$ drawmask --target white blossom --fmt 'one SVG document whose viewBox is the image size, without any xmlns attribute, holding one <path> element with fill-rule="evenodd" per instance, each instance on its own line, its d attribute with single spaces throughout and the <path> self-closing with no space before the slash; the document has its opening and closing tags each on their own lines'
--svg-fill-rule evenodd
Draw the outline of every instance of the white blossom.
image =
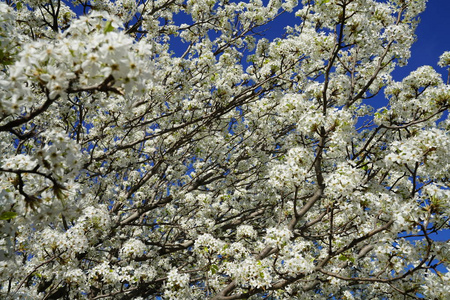
<svg viewBox="0 0 450 300">
<path fill-rule="evenodd" d="M 242 299 L 393 299 L 414 298 L 445 299 L 449 294 L 449 242 L 444 240 L 450 213 L 450 119 L 448 114 L 450 87 L 432 66 L 421 66 L 400 80 L 393 70 L 408 63 L 420 14 L 425 8 L 426 0 L 272 0 L 224 1 L 220 0 L 82 1 L 25 0 L 0 2 L 0 299 L 114 298 L 125 299 Z M 447 50 L 439 59 L 438 66 L 448 68 L 450 55 Z"/>
</svg>

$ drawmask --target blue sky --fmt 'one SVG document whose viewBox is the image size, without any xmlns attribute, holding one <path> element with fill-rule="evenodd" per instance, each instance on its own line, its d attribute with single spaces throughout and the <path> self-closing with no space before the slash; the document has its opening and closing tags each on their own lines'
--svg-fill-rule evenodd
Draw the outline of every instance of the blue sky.
<svg viewBox="0 0 450 300">
<path fill-rule="evenodd" d="M 411 72 L 424 65 L 430 65 L 443 75 L 444 82 L 447 80 L 448 72 L 447 70 L 438 66 L 437 63 L 441 54 L 446 51 L 450 51 L 450 0 L 429 0 L 425 11 L 420 16 L 421 20 L 416 32 L 417 40 L 411 49 L 411 57 L 405 67 L 399 67 L 394 71 L 393 76 L 395 80 L 400 81 Z M 450 239 L 450 231 L 446 230 L 437 235 L 435 234 L 432 235 L 433 239 L 444 241 Z M 441 271 L 446 271 L 442 269 Z"/>
<path fill-rule="evenodd" d="M 394 79 L 400 80 L 414 70 L 423 65 L 430 65 L 443 75 L 444 82 L 447 80 L 448 71 L 436 65 L 441 54 L 445 51 L 450 51 L 450 0 L 429 0 L 425 11 L 421 16 L 421 21 L 416 32 L 417 40 L 411 50 L 411 57 L 407 66 L 397 69 L 394 73 Z M 446 240 L 450 239 L 450 231 L 446 230 L 437 236 L 433 234 L 433 238 L 437 240 Z"/>
<path fill-rule="evenodd" d="M 427 8 L 420 16 L 421 21 L 416 32 L 417 40 L 413 45 L 411 52 L 411 57 L 406 66 L 397 68 L 392 75 L 396 81 L 400 81 L 411 72 L 424 65 L 430 65 L 443 75 L 444 82 L 446 82 L 448 74 L 447 70 L 442 68 L 437 65 L 440 56 L 445 51 L 450 51 L 450 0 L 428 0 Z M 288 25 L 292 26 L 299 23 L 301 19 L 294 17 L 294 13 L 283 15 L 265 28 L 264 36 L 270 40 L 272 40 L 277 37 L 281 37 L 285 31 L 284 27 Z M 268 2 L 265 0 L 264 3 Z"/>
<path fill-rule="evenodd" d="M 437 66 L 437 63 L 440 55 L 445 51 L 450 51 L 450 0 L 429 0 L 425 12 L 421 14 L 421 21 L 416 32 L 417 40 L 412 49 L 411 57 L 407 66 L 397 69 L 393 75 L 395 79 L 399 81 L 412 71 L 423 65 L 430 65 L 443 75 L 444 82 L 447 78 L 447 71 L 444 69 Z"/>
<path fill-rule="evenodd" d="M 445 51 L 450 51 L 450 0 L 428 0 L 427 7 L 425 11 L 420 16 L 421 21 L 416 32 L 417 40 L 412 49 L 412 54 L 407 66 L 397 68 L 393 75 L 395 80 L 400 81 L 411 72 L 424 65 L 430 65 L 443 75 L 445 82 L 447 78 L 447 70 L 436 66 L 440 55 Z M 287 25 L 294 25 L 288 22 L 298 23 L 300 19 L 286 14 L 281 16 L 281 20 L 277 20 L 274 24 L 270 24 L 265 36 L 270 39 L 281 36 L 284 31 L 283 27 Z"/>
<path fill-rule="evenodd" d="M 416 31 L 416 40 L 411 49 L 411 56 L 406 66 L 396 68 L 392 75 L 395 81 L 400 81 L 411 72 L 424 65 L 430 65 L 442 74 L 445 83 L 448 75 L 448 70 L 440 67 L 437 65 L 440 55 L 446 51 L 450 51 L 450 0 L 428 0 L 427 7 L 425 11 L 419 16 L 421 20 Z M 299 18 L 284 15 L 278 20 L 274 24 L 270 24 L 266 36 L 269 40 L 279 36 L 284 32 L 283 27 L 287 25 L 293 25 L 288 23 L 300 22 Z M 387 101 L 382 92 L 368 103 L 376 108 L 387 105 Z M 433 239 L 444 241 L 450 239 L 450 230 L 444 230 L 437 235 L 435 234 L 431 235 Z M 445 271 L 442 267 L 440 271 Z"/>
<path fill-rule="evenodd" d="M 393 74 L 394 78 L 398 81 L 402 80 L 406 76 L 412 71 L 423 65 L 430 65 L 443 75 L 445 81 L 447 78 L 447 71 L 437 66 L 439 56 L 445 51 L 450 51 L 450 0 L 428 0 L 427 9 L 421 15 L 421 22 L 418 27 L 417 34 L 417 42 L 413 45 L 411 57 L 407 66 L 397 69 Z M 300 22 L 300 19 L 293 16 L 293 13 L 283 15 L 273 23 L 269 24 L 266 32 L 264 32 L 265 37 L 271 40 L 276 37 L 280 37 L 285 32 L 284 27 L 287 25 L 293 25 Z M 181 55 L 186 50 L 186 45 L 180 46 L 179 41 L 173 37 L 171 43 L 175 43 L 173 49 L 177 55 Z M 75 11 L 81 13 L 80 5 Z M 190 17 L 182 22 L 191 22 Z M 269 0 L 263 0 L 265 4 Z M 184 15 L 181 19 L 186 18 Z"/>
</svg>

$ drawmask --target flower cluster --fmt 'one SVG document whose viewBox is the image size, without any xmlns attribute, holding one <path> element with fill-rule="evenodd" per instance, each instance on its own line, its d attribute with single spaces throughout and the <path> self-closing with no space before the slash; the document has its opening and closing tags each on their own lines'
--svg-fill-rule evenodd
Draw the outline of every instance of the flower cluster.
<svg viewBox="0 0 450 300">
<path fill-rule="evenodd" d="M 133 91 L 141 93 L 145 90 L 150 75 L 149 60 L 141 60 L 150 56 L 149 48 L 144 45 L 134 46 L 134 40 L 118 30 L 120 21 L 105 12 L 94 12 L 86 16 L 74 21 L 67 30 L 52 41 L 37 41 L 25 44 L 19 55 L 19 60 L 9 68 L 9 76 L 5 78 L 1 86 L 3 95 L 2 109 L 10 113 L 18 112 L 21 106 L 34 104 L 31 96 L 33 84 L 40 86 L 51 100 L 71 92 L 87 90 L 94 90 L 109 91 L 120 94 L 127 94 Z M 78 40 L 81 36 L 85 37 L 82 42 Z"/>
<path fill-rule="evenodd" d="M 136 239 L 130 239 L 124 244 L 120 251 L 122 257 L 127 258 L 133 258 L 138 256 L 143 255 L 146 248 L 145 244 L 141 241 Z"/>
<path fill-rule="evenodd" d="M 423 130 L 419 131 L 416 135 L 403 141 L 396 141 L 391 143 L 390 148 L 390 153 L 385 158 L 385 162 L 389 165 L 396 164 L 400 169 L 404 164 L 412 166 L 416 163 L 423 165 L 419 170 L 417 175 L 426 174 L 429 172 L 433 172 L 437 176 L 448 176 L 448 169 L 447 167 L 450 163 L 447 158 L 449 154 L 450 144 L 448 138 L 448 136 L 445 131 L 434 128 L 435 129 Z"/>
<path fill-rule="evenodd" d="M 185 273 L 180 273 L 177 269 L 173 269 L 168 272 L 167 276 L 167 280 L 165 285 L 166 289 L 165 288 L 164 294 L 165 298 L 172 300 L 179 299 L 190 299 L 189 284 L 190 279 L 189 275 Z"/>
<path fill-rule="evenodd" d="M 326 180 L 326 191 L 332 199 L 337 199 L 343 196 L 351 195 L 354 190 L 360 186 L 362 182 L 363 176 L 362 170 L 354 167 L 347 163 L 342 163 L 337 166 L 333 173 L 328 176 Z"/>
<path fill-rule="evenodd" d="M 312 162 L 312 158 L 310 153 L 304 148 L 300 147 L 291 148 L 284 159 L 283 163 L 274 165 L 271 171 L 271 184 L 276 187 L 287 186 L 292 187 L 301 185 L 305 183 L 309 176 L 308 170 Z"/>
<path fill-rule="evenodd" d="M 295 246 L 291 249 L 289 249 L 289 253 L 286 257 L 286 259 L 283 263 L 282 268 L 285 272 L 292 276 L 300 274 L 306 274 L 310 273 L 314 271 L 314 258 L 309 255 L 304 255 L 304 249 L 301 247 L 297 247 Z"/>
<path fill-rule="evenodd" d="M 237 232 L 236 235 L 238 239 L 241 238 L 255 238 L 257 234 L 257 233 L 251 225 L 242 225 L 237 228 Z"/>
<path fill-rule="evenodd" d="M 442 67 L 448 67 L 450 64 L 450 51 L 445 51 L 439 58 L 438 65 Z"/>
<path fill-rule="evenodd" d="M 274 247 L 282 248 L 286 246 L 289 242 L 292 236 L 292 232 L 286 228 L 268 228 L 266 231 L 266 235 L 265 239 L 267 244 Z"/>
<path fill-rule="evenodd" d="M 75 141 L 59 130 L 54 129 L 46 132 L 42 139 L 43 139 L 42 143 L 44 146 L 40 149 L 36 151 L 35 156 L 37 161 L 44 171 L 49 171 L 61 181 L 66 176 L 69 178 L 76 176 L 81 168 L 82 159 L 79 145 Z"/>
</svg>

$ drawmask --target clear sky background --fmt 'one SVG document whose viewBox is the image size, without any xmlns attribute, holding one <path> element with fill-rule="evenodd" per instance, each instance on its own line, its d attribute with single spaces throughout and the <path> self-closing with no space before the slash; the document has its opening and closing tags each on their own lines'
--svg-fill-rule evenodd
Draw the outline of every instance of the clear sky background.
<svg viewBox="0 0 450 300">
<path fill-rule="evenodd" d="M 444 82 L 446 82 L 448 74 L 447 70 L 438 66 L 437 63 L 441 54 L 446 51 L 450 51 L 450 0 L 428 0 L 426 11 L 421 14 L 421 20 L 416 32 L 417 40 L 411 49 L 411 56 L 407 66 L 399 68 L 393 73 L 394 79 L 399 81 L 419 67 L 425 65 L 430 65 L 443 75 Z M 450 239 L 450 230 L 446 230 L 438 235 L 433 235 L 433 239 L 446 241 Z"/>
<path fill-rule="evenodd" d="M 444 82 L 447 82 L 448 70 L 437 65 L 440 56 L 446 51 L 450 51 L 450 0 L 428 0 L 427 7 L 425 11 L 419 16 L 421 20 L 416 31 L 416 40 L 411 49 L 411 56 L 406 66 L 399 67 L 392 73 L 394 80 L 400 81 L 411 72 L 424 65 L 430 65 L 438 72 L 442 74 Z M 266 32 L 266 37 L 270 40 L 281 35 L 284 31 L 283 26 L 297 24 L 301 20 L 291 15 L 283 15 L 280 19 L 269 25 L 269 29 Z M 367 102 L 375 108 L 387 105 L 387 100 L 382 92 L 369 102 Z M 436 240 L 445 241 L 450 240 L 450 230 L 444 230 L 437 235 L 433 233 L 432 238 Z M 442 267 L 439 271 L 446 272 Z"/>
<path fill-rule="evenodd" d="M 423 65 L 430 65 L 442 74 L 444 82 L 447 82 L 448 70 L 440 67 L 437 64 L 440 55 L 446 51 L 450 51 L 450 0 L 428 0 L 427 7 L 425 11 L 420 15 L 421 20 L 416 32 L 417 40 L 411 49 L 411 57 L 408 62 L 408 66 L 399 67 L 394 71 L 393 76 L 395 80 L 400 81 L 412 71 Z M 436 240 L 445 241 L 450 240 L 450 230 L 445 230 L 437 235 L 433 233 L 432 238 Z M 445 268 L 440 267 L 438 271 L 446 272 Z"/>
<path fill-rule="evenodd" d="M 450 51 L 450 0 L 428 0 L 426 9 L 420 16 L 421 21 L 416 31 L 416 41 L 411 49 L 411 56 L 406 66 L 397 68 L 392 74 L 395 81 L 400 81 L 411 72 L 424 65 L 430 65 L 437 71 L 442 74 L 444 82 L 447 82 L 448 70 L 438 66 L 437 63 L 443 52 Z M 292 13 L 284 14 L 276 20 L 265 27 L 264 37 L 272 40 L 277 37 L 281 37 L 285 31 L 284 28 L 288 25 L 292 26 L 300 23 L 300 18 L 294 16 L 296 9 Z M 377 105 L 372 102 L 371 105 L 378 107 L 386 105 L 382 100 L 385 96 L 381 94 L 375 99 L 381 105 Z M 269 0 L 263 0 L 265 4 Z M 185 52 L 179 49 L 179 52 Z M 181 48 L 185 50 L 185 46 Z"/>
<path fill-rule="evenodd" d="M 407 66 L 396 69 L 393 74 L 394 78 L 399 81 L 409 74 L 412 71 L 423 65 L 430 65 L 443 75 L 444 80 L 447 81 L 447 70 L 437 66 L 439 56 L 445 51 L 450 51 L 450 0 L 428 0 L 427 9 L 421 15 L 421 21 L 416 32 L 417 40 L 412 49 L 412 54 Z M 294 9 L 293 13 L 289 14 L 284 14 L 265 28 L 264 36 L 270 40 L 283 35 L 285 26 L 292 25 L 300 23 L 300 18 L 294 16 L 294 12 L 298 9 Z M 178 38 L 171 37 L 172 49 L 179 57 L 186 49 L 187 45 L 181 44 Z M 189 24 L 192 20 L 184 15 L 175 19 Z M 77 13 L 81 14 L 81 6 L 74 9 Z M 263 3 L 267 4 L 268 0 L 263 0 Z M 239 0 L 232 0 L 238 3 Z"/>
<path fill-rule="evenodd" d="M 445 51 L 450 51 L 450 0 L 428 0 L 427 7 L 425 11 L 420 16 L 421 21 L 416 32 L 417 40 L 411 49 L 412 53 L 407 66 L 397 68 L 393 74 L 395 80 L 400 81 L 411 72 L 424 65 L 430 65 L 443 75 L 444 82 L 447 80 L 447 70 L 440 68 L 437 64 L 440 55 Z M 277 20 L 269 25 L 265 35 L 270 41 L 276 37 L 280 37 L 284 31 L 283 27 L 300 23 L 300 18 L 294 17 L 293 13 L 283 15 Z M 265 3 L 268 1 L 262 1 Z"/>
<path fill-rule="evenodd" d="M 445 51 L 450 51 L 450 0 L 429 0 L 425 11 L 420 16 L 421 20 L 416 32 L 417 40 L 411 50 L 411 57 L 407 66 L 398 69 L 393 73 L 394 79 L 399 80 L 408 75 L 412 71 L 423 65 L 429 65 L 433 67 L 439 72 L 443 74 L 444 81 L 447 81 L 447 70 L 440 68 L 437 64 L 440 55 Z"/>
</svg>

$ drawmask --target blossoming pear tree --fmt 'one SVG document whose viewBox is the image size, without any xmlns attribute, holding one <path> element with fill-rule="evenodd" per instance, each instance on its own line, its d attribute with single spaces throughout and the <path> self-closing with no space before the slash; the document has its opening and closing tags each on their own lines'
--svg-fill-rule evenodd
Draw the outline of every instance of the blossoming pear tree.
<svg viewBox="0 0 450 300">
<path fill-rule="evenodd" d="M 448 116 L 450 87 L 431 66 L 422 66 L 401 81 L 394 81 L 390 75 L 396 66 L 407 64 L 419 15 L 425 8 L 426 0 L 254 0 L 119 0 L 113 1 L 7 0 L 0 3 L 0 299 L 311 299 L 450 299 L 449 242 L 435 237 L 449 228 L 450 204 L 450 120 Z M 274 39 L 264 38 L 274 22 L 280 22 L 287 14 L 295 14 L 295 21 Z M 450 66 L 450 52 L 443 53 L 438 63 L 442 67 Z M 379 108 L 384 94 L 387 106 Z"/>
</svg>

